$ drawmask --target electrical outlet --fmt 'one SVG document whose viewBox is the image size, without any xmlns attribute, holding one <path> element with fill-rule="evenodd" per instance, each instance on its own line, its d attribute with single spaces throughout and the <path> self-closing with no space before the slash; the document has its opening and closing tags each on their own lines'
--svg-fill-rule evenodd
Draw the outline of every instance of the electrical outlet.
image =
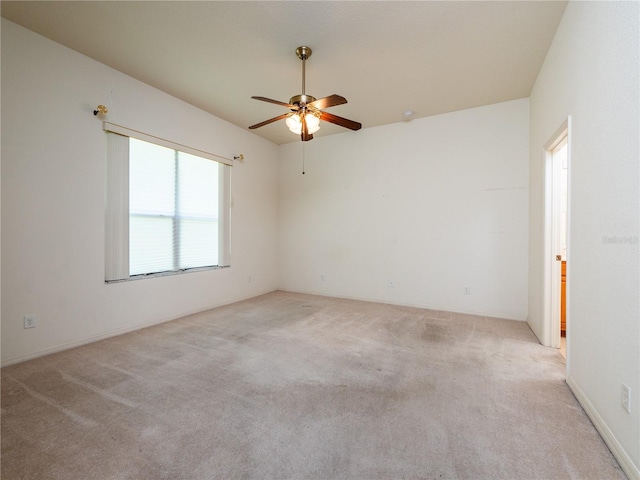
<svg viewBox="0 0 640 480">
<path fill-rule="evenodd" d="M 471 293 L 470 287 L 464 287 L 463 292 L 466 295 L 470 295 Z"/>
<path fill-rule="evenodd" d="M 388 287 L 391 288 L 395 288 L 395 282 L 392 280 L 391 279 L 388 283 Z"/>
<path fill-rule="evenodd" d="M 622 405 L 628 413 L 631 413 L 631 396 L 630 387 L 627 385 L 623 383 L 622 386 Z"/>
<path fill-rule="evenodd" d="M 23 325 L 24 329 L 35 328 L 37 325 L 37 320 L 35 315 L 33 314 L 27 314 L 23 316 Z"/>
</svg>

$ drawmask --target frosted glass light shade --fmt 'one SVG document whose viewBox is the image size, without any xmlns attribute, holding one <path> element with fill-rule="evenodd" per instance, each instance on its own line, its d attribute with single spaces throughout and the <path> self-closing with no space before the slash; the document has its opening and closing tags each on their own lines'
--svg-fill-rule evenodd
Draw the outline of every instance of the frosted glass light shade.
<svg viewBox="0 0 640 480">
<path fill-rule="evenodd" d="M 295 114 L 297 115 L 292 115 L 286 119 L 286 123 L 291 132 L 295 133 L 296 134 L 300 134 L 301 132 L 301 121 L 299 115 Z"/>
<path fill-rule="evenodd" d="M 319 128 L 320 119 L 317 117 L 311 114 L 307 114 L 306 117 L 306 122 L 309 133 L 313 133 L 319 129 L 320 127 Z"/>
<path fill-rule="evenodd" d="M 291 132 L 295 134 L 300 135 L 302 130 L 302 124 L 301 120 L 300 115 L 296 114 L 291 116 L 286 119 L 286 123 Z M 311 113 L 307 113 L 305 118 L 307 126 L 308 133 L 312 134 L 316 132 L 320 129 L 319 122 L 320 124 L 320 119 L 312 114 Z"/>
</svg>

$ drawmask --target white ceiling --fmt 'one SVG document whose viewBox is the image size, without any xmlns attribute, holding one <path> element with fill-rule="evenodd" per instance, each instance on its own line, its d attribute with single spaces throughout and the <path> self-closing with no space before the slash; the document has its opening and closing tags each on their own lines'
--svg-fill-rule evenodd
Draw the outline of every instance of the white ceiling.
<svg viewBox="0 0 640 480">
<path fill-rule="evenodd" d="M 296 2 L 186 1 L 98 1 L 1 1 L 2 16 L 241 127 L 246 127 L 286 112 L 283 107 L 250 99 L 253 94 L 287 102 L 291 96 L 301 93 L 301 62 L 295 55 L 296 46 L 308 45 L 313 51 L 306 70 L 306 93 L 319 98 L 335 93 L 347 97 L 349 104 L 329 108 L 331 113 L 361 122 L 364 128 L 403 121 L 403 111 L 413 109 L 417 118 L 520 98 L 528 97 L 566 6 L 566 1 L 444 2 L 428 1 L 302 1 Z M 278 144 L 297 140 L 281 121 L 253 131 Z M 324 122 L 315 137 L 349 131 Z"/>
</svg>

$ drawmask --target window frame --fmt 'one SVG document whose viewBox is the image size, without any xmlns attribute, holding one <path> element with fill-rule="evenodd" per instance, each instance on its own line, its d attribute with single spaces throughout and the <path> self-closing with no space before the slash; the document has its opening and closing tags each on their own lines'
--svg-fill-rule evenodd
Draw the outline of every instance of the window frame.
<svg viewBox="0 0 640 480">
<path fill-rule="evenodd" d="M 103 122 L 107 143 L 106 191 L 105 218 L 105 283 L 113 283 L 150 278 L 226 268 L 230 267 L 230 173 L 233 160 L 221 156 L 108 122 Z M 129 216 L 129 138 L 133 138 L 219 163 L 218 188 L 219 215 L 218 224 L 218 265 L 193 267 L 142 274 L 131 275 L 129 271 Z"/>
</svg>

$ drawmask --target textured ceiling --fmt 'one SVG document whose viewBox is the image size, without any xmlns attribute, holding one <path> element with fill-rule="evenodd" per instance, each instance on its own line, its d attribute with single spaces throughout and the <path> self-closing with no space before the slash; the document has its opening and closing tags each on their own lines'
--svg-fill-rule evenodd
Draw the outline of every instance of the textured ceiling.
<svg viewBox="0 0 640 480">
<path fill-rule="evenodd" d="M 306 70 L 306 93 L 318 98 L 337 93 L 347 98 L 349 103 L 327 109 L 331 113 L 361 122 L 364 128 L 403 121 L 403 111 L 413 109 L 417 118 L 525 97 L 529 95 L 566 5 L 565 1 L 512 1 L 336 2 L 314 1 L 288 2 L 211 2 L 29 1 L 23 2 L 1 1 L 2 16 L 241 127 L 246 127 L 286 112 L 283 107 L 250 99 L 253 94 L 287 102 L 291 96 L 301 93 L 301 63 L 294 53 L 297 46 L 306 45 L 314 49 Z M 297 140 L 280 121 L 253 131 L 278 144 Z M 348 131 L 325 122 L 315 137 Z"/>
</svg>

